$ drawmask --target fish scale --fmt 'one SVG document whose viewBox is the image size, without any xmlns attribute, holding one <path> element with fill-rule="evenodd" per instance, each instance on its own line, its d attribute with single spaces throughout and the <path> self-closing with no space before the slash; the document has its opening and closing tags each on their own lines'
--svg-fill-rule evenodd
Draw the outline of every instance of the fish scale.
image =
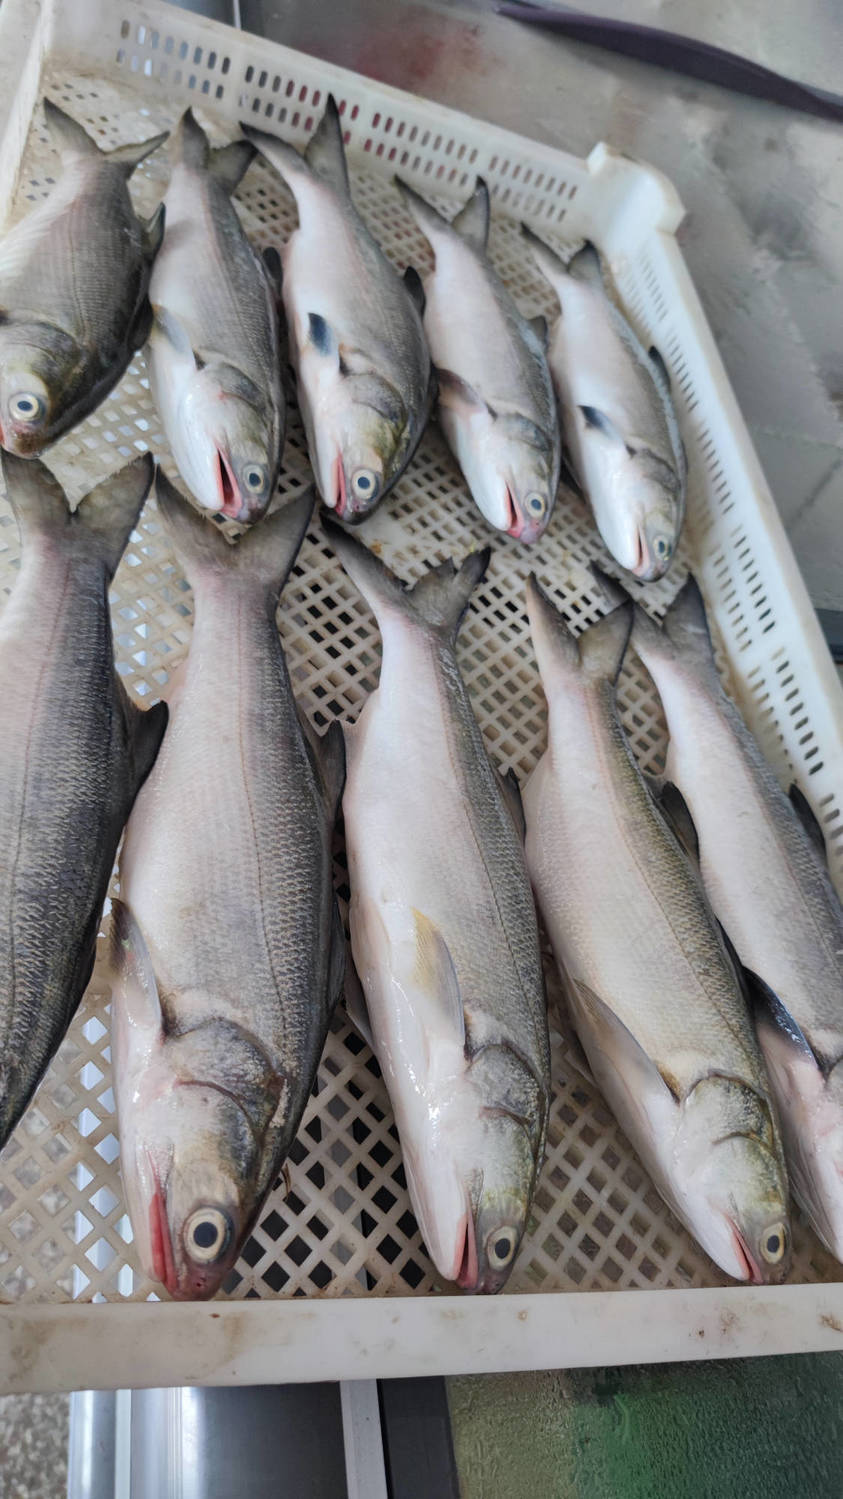
<svg viewBox="0 0 843 1499">
<path fill-rule="evenodd" d="M 275 620 L 276 598 L 293 562 L 313 507 L 313 492 L 297 497 L 232 546 L 159 475 L 158 498 L 194 591 L 195 615 L 190 651 L 171 699 L 171 723 L 156 768 L 128 826 L 120 862 L 121 895 L 113 933 L 115 1087 L 122 1144 L 122 1169 L 136 1241 L 146 1269 L 178 1297 L 211 1295 L 233 1262 L 292 1141 L 307 1099 L 342 978 L 343 945 L 332 881 L 331 840 L 344 769 L 339 729 L 325 741 L 311 740 L 299 717 Z M 227 1224 L 213 1256 L 189 1236 L 197 1214 L 207 1232 Z"/>
<path fill-rule="evenodd" d="M 0 1145 L 4 1142 L 30 1097 L 79 1002 L 92 968 L 96 933 L 120 835 L 135 794 L 157 748 L 166 714 L 163 708 L 145 715 L 130 705 L 114 672 L 107 587 L 151 479 L 151 461 L 141 459 L 86 499 L 72 517 L 53 477 L 35 460 L 27 463 L 7 457 L 3 467 L 22 530 L 23 563 L 0 623 L 0 774 L 0 909 L 4 914 L 0 944 Z M 97 506 L 107 508 L 101 532 L 90 521 Z"/>
</svg>

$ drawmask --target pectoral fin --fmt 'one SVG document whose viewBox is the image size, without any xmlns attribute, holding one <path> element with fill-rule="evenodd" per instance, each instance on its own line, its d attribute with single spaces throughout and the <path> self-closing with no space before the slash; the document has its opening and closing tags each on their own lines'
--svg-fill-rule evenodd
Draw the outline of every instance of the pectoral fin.
<svg viewBox="0 0 843 1499">
<path fill-rule="evenodd" d="M 699 865 L 700 855 L 698 834 L 690 811 L 682 794 L 673 782 L 647 778 L 660 811 L 682 847 L 695 863 Z"/>
<path fill-rule="evenodd" d="M 677 1103 L 681 1101 L 681 1091 L 669 1068 L 654 1061 L 610 1006 L 582 981 L 570 980 L 569 991 L 577 1030 L 586 1048 L 593 1070 L 599 1081 L 600 1068 L 594 1065 L 597 1052 L 619 1078 L 627 1091 L 634 1096 L 639 1089 L 642 1097 L 654 1090 L 669 1095 Z"/>
<path fill-rule="evenodd" d="M 598 432 L 608 440 L 621 445 L 627 448 L 627 444 L 623 436 L 605 412 L 595 407 L 587 405 L 580 405 L 578 409 L 582 415 L 588 428 Z"/>
<path fill-rule="evenodd" d="M 451 954 L 439 928 L 425 914 L 414 908 L 412 913 L 414 924 L 415 960 L 412 978 L 415 990 L 422 999 L 422 1017 L 426 1011 L 433 1025 L 443 1025 L 458 1035 L 461 1044 L 465 1045 L 465 1018 L 459 985 Z"/>
<path fill-rule="evenodd" d="M 504 799 L 511 815 L 520 839 L 524 841 L 526 834 L 526 824 L 519 782 L 514 770 L 510 768 L 505 775 L 499 769 L 497 772 L 498 780 Z"/>
<path fill-rule="evenodd" d="M 469 415 L 485 412 L 494 418 L 497 414 L 476 389 L 455 372 L 445 369 L 437 369 L 440 403 Z"/>
<path fill-rule="evenodd" d="M 143 1032 L 161 1033 L 164 1023 L 158 988 L 149 951 L 142 933 L 128 906 L 116 897 L 112 905 L 112 915 L 109 958 L 113 984 L 119 985 L 130 1023 Z"/>
</svg>

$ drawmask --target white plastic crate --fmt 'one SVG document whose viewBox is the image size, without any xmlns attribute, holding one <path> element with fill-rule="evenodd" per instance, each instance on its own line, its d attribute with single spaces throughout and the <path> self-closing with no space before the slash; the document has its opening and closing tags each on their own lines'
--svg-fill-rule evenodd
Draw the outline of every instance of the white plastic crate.
<svg viewBox="0 0 843 1499">
<path fill-rule="evenodd" d="M 595 1091 L 568 1065 L 564 1040 L 554 1037 L 554 1099 L 546 1157 L 529 1229 L 506 1294 L 495 1300 L 441 1295 L 411 1215 L 387 1096 L 369 1052 L 339 1011 L 295 1148 L 223 1295 L 208 1305 L 165 1305 L 137 1267 L 123 1203 L 111 1086 L 107 994 L 99 972 L 39 1093 L 0 1162 L 0 1390 L 361 1377 L 843 1348 L 843 1273 L 796 1215 L 793 1284 L 775 1289 L 731 1287 L 665 1209 Z M 527 312 L 553 312 L 552 296 L 520 248 L 518 219 L 563 248 L 588 233 L 600 243 L 644 339 L 660 346 L 673 379 L 691 470 L 687 532 L 671 578 L 647 590 L 651 603 L 667 603 L 688 564 L 701 579 L 719 638 L 725 676 L 784 782 L 797 774 L 824 826 L 838 883 L 843 877 L 843 695 L 674 237 L 683 208 L 660 174 L 598 146 L 586 162 L 177 9 L 104 0 L 3 0 L 0 28 L 0 211 L 9 223 L 49 190 L 58 168 L 37 104 L 46 91 L 108 146 L 170 127 L 188 102 L 221 141 L 245 118 L 303 143 L 333 91 L 344 114 L 356 201 L 395 263 L 429 264 L 426 247 L 389 182 L 394 170 L 443 202 L 464 198 L 480 172 L 493 190 L 492 259 Z M 461 633 L 460 661 L 493 757 L 524 780 L 544 747 L 544 706 L 523 606 L 524 581 L 532 566 L 575 624 L 592 622 L 605 607 L 586 564 L 605 557 L 588 513 L 574 504 L 558 507 L 545 539 L 530 551 L 490 530 L 472 504 L 435 428 L 430 429 L 409 471 L 362 533 L 408 579 L 432 562 L 491 539 L 494 559 Z M 377 679 L 378 636 L 373 620 L 315 527 L 308 536 L 279 612 L 293 684 L 317 725 L 356 713 Z M 112 597 L 118 669 L 141 703 L 160 694 L 190 641 L 192 600 L 150 501 L 118 571 Z M 102 408 L 52 450 L 48 458 L 73 497 L 146 447 L 170 462 L 139 357 Z M 236 196 L 246 226 L 258 244 L 282 243 L 296 221 L 291 197 L 266 165 L 257 161 Z M 620 686 L 626 726 L 644 768 L 660 766 L 666 737 L 655 691 L 641 666 L 630 662 Z M 309 476 L 301 426 L 291 412 L 281 489 L 296 492 Z M 141 211 L 152 211 L 166 184 L 166 155 L 159 152 L 136 173 L 133 190 Z M 0 500 L 0 592 L 7 593 L 18 561 L 16 530 L 6 500 Z"/>
</svg>

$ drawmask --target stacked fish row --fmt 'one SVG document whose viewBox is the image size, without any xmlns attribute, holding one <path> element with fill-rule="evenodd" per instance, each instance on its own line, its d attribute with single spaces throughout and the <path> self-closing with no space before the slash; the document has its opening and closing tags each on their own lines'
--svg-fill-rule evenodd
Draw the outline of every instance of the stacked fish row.
<svg viewBox="0 0 843 1499">
<path fill-rule="evenodd" d="M 608 297 L 596 252 L 588 245 L 567 266 L 525 230 L 525 244 L 560 297 L 554 333 L 523 318 L 486 258 L 490 203 L 483 183 L 450 225 L 404 183 L 400 191 L 436 253 L 431 277 L 397 276 L 353 206 L 334 101 L 304 154 L 259 132 L 214 152 L 189 111 L 177 129 L 166 205 L 147 226 L 135 219 L 126 185 L 131 170 L 161 139 L 105 155 L 55 106 L 46 106 L 66 164 L 60 186 L 0 245 L 0 441 L 6 485 L 24 537 L 24 565 L 0 626 L 2 880 L 0 1142 L 10 1135 L 73 1015 L 91 972 L 96 934 L 118 840 L 126 827 L 110 935 L 115 1071 L 123 1181 L 143 1267 L 177 1296 L 210 1296 L 225 1279 L 295 1136 L 339 992 L 377 1055 L 391 1096 L 416 1218 L 440 1274 L 468 1289 L 499 1290 L 519 1250 L 543 1153 L 551 1090 L 547 1018 L 533 883 L 588 1064 L 668 1203 L 725 1271 L 741 1279 L 778 1279 L 789 1262 L 787 1154 L 793 1186 L 827 1245 L 843 1254 L 843 921 L 804 798 L 786 799 L 719 684 L 700 595 L 687 583 L 661 630 L 606 577 L 616 609 L 576 641 L 535 582 L 526 601 L 550 712 L 548 749 L 524 793 L 491 765 L 455 657 L 458 626 L 489 561 L 489 549 L 432 569 L 410 590 L 336 520 L 325 521 L 336 554 L 377 617 L 384 645 L 380 682 L 354 726 L 317 737 L 297 708 L 275 622 L 276 601 L 313 515 L 313 491 L 270 511 L 284 443 L 281 302 L 314 474 L 324 505 L 351 524 L 371 513 L 412 459 L 437 392 L 439 422 L 484 516 L 522 542 L 537 542 L 549 522 L 563 466 L 587 495 L 610 552 L 643 580 L 670 566 L 684 514 L 686 463 L 664 368 Z M 114 675 L 106 589 L 152 481 L 152 460 L 137 460 L 71 510 L 55 480 L 33 455 L 96 406 L 145 339 L 152 389 L 191 505 L 159 472 L 156 497 L 196 600 L 191 651 L 164 704 L 141 714 Z M 613 687 L 630 639 L 660 689 L 671 732 L 668 781 L 646 785 L 620 728 Z M 279 258 L 252 252 L 230 199 L 257 146 L 276 165 L 296 196 L 300 224 Z M 332 887 L 330 848 L 341 801 L 349 862 L 351 965 Z M 208 516 L 236 522 L 244 534 L 232 543 Z"/>
</svg>

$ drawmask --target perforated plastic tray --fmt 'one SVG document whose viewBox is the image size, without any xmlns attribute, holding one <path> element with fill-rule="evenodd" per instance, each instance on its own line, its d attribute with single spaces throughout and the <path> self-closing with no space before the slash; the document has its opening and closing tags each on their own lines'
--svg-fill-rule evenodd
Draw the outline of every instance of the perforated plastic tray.
<svg viewBox="0 0 843 1499">
<path fill-rule="evenodd" d="M 547 1150 L 529 1229 L 506 1294 L 495 1302 L 441 1294 L 412 1216 L 386 1091 L 369 1052 L 339 1010 L 293 1153 L 222 1296 L 209 1306 L 166 1306 L 137 1266 L 122 1197 L 110 1070 L 108 995 L 99 972 L 36 1098 L 0 1162 L 0 1389 L 338 1378 L 843 1347 L 843 1273 L 796 1215 L 793 1284 L 776 1290 L 732 1288 L 666 1210 L 594 1089 L 569 1066 L 563 1037 L 554 1036 L 554 1099 Z M 675 241 L 682 205 L 660 174 L 598 146 L 585 162 L 167 6 L 4 0 L 0 23 L 0 121 L 0 211 L 10 223 L 48 191 L 59 170 L 37 104 L 47 91 L 108 146 L 172 126 L 188 102 L 220 141 L 245 117 L 304 142 L 333 90 L 344 115 L 356 202 L 397 265 L 428 263 L 428 252 L 389 181 L 395 169 L 442 202 L 463 197 L 480 171 L 494 192 L 492 259 L 526 311 L 553 313 L 552 297 L 521 251 L 516 224 L 521 217 L 562 248 L 588 233 L 604 247 L 621 293 L 646 340 L 658 344 L 670 369 L 690 459 L 689 516 L 683 547 L 670 578 L 648 590 L 651 604 L 666 604 L 688 564 L 701 578 L 721 644 L 725 676 L 784 782 L 797 773 L 823 823 L 838 880 L 843 872 L 843 701 L 831 662 Z M 545 708 L 523 608 L 524 580 L 533 566 L 576 627 L 594 620 L 605 607 L 586 567 L 603 550 L 586 510 L 560 505 L 543 542 L 530 551 L 490 530 L 475 509 L 435 428 L 430 429 L 408 473 L 362 534 L 408 580 L 430 563 L 491 539 L 494 560 L 462 630 L 459 659 L 492 756 L 524 779 L 544 748 Z M 302 704 L 317 725 L 355 714 L 377 681 L 379 646 L 375 623 L 315 528 L 308 536 L 278 613 L 293 681 Z M 151 501 L 121 563 L 111 594 L 118 670 L 140 702 L 159 696 L 190 643 L 192 600 Z M 73 499 L 140 450 L 170 461 L 139 356 L 111 398 L 48 456 Z M 281 244 L 296 222 L 292 198 L 259 160 L 236 195 L 245 226 L 258 245 Z M 666 741 L 657 696 L 643 668 L 631 662 L 620 686 L 626 728 L 644 768 L 659 768 Z M 296 493 L 309 478 L 302 430 L 292 412 L 280 489 Z M 166 186 L 166 155 L 159 152 L 136 173 L 132 190 L 142 212 L 153 209 Z M 5 498 L 0 501 L 0 591 L 8 593 L 19 561 L 17 533 Z"/>
</svg>

